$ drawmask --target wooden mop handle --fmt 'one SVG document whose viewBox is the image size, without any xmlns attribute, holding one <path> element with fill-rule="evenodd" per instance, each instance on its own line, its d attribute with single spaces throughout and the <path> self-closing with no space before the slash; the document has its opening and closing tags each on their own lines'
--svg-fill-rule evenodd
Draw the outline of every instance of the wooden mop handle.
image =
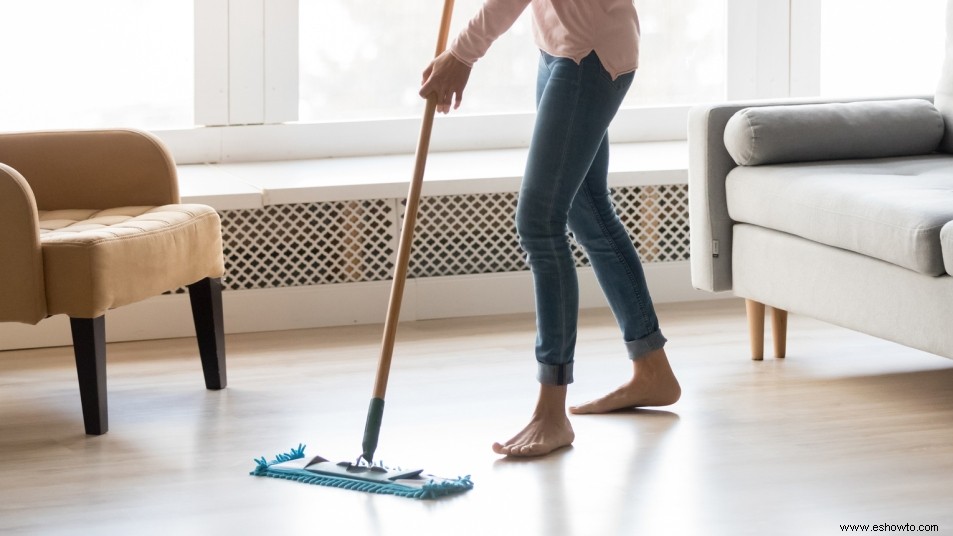
<svg viewBox="0 0 953 536">
<path fill-rule="evenodd" d="M 361 457 L 368 463 L 372 463 L 377 446 L 383 417 L 384 401 L 395 341 L 397 327 L 405 283 L 407 276 L 409 260 L 427 156 L 438 96 L 433 93 L 427 97 L 426 106 L 417 146 L 414 171 L 407 196 L 406 209 L 397 252 L 397 257 L 391 290 L 373 395 L 369 406 L 362 445 L 363 451 Z M 454 0 L 445 0 L 435 55 L 439 56 L 446 47 Z"/>
<path fill-rule="evenodd" d="M 375 398 L 383 399 L 386 391 L 400 310 L 407 273 L 425 168 L 438 96 L 432 93 L 428 96 L 417 146 L 414 171 L 407 195 L 406 209 L 397 252 L 397 257 L 387 313 L 377 374 L 373 394 Z M 445 0 L 435 53 L 435 57 L 440 55 L 446 48 L 449 32 L 454 0 Z"/>
</svg>

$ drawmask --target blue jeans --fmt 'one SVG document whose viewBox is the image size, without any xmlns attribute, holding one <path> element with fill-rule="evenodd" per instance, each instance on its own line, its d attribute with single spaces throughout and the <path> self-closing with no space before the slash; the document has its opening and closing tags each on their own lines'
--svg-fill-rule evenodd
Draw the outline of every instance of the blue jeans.
<svg viewBox="0 0 953 536">
<path fill-rule="evenodd" d="M 634 78 L 634 73 L 623 74 L 613 81 L 594 52 L 577 64 L 571 59 L 553 57 L 543 52 L 539 65 L 537 88 L 537 116 L 527 164 L 520 191 L 516 215 L 517 231 L 533 275 L 537 321 L 536 358 L 538 362 L 538 379 L 542 384 L 561 385 L 572 383 L 579 301 L 577 276 L 567 234 L 568 228 L 585 252 L 622 332 L 628 356 L 637 359 L 664 346 L 666 340 L 661 334 L 638 254 L 613 206 L 607 184 L 609 152 L 607 130 Z"/>
</svg>

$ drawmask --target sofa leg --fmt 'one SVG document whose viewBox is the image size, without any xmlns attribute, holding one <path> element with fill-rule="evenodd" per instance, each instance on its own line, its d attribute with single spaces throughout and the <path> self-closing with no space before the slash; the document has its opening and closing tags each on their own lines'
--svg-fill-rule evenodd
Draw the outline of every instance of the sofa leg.
<svg viewBox="0 0 953 536">
<path fill-rule="evenodd" d="M 225 353 L 225 345 L 222 302 L 222 284 L 220 278 L 207 278 L 188 286 L 193 317 L 199 348 L 205 382 L 207 389 L 216 390 L 225 388 L 227 384 Z"/>
<path fill-rule="evenodd" d="M 746 299 L 746 308 L 749 330 L 749 336 L 752 360 L 763 360 L 764 350 L 764 329 L 765 305 L 750 299 Z"/>
<path fill-rule="evenodd" d="M 774 352 L 776 358 L 784 358 L 786 355 L 786 345 L 787 323 L 788 314 L 787 311 L 775 308 L 772 308 L 772 328 Z"/>
<path fill-rule="evenodd" d="M 106 348 L 105 337 L 105 315 L 92 319 L 70 318 L 70 322 L 78 377 L 85 430 L 88 435 L 100 435 L 108 432 L 108 416 L 106 378 L 105 368 L 106 364 L 105 353 Z"/>
</svg>

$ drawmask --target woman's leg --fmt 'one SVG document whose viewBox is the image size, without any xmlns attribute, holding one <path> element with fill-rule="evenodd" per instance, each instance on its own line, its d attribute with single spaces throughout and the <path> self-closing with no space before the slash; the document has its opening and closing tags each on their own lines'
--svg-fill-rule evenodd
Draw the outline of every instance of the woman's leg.
<svg viewBox="0 0 953 536">
<path fill-rule="evenodd" d="M 578 64 L 569 59 L 552 57 L 544 54 L 541 62 L 537 117 L 526 169 L 521 186 L 516 215 L 517 231 L 533 275 L 537 318 L 536 356 L 540 384 L 565 385 L 571 383 L 578 310 L 578 287 L 575 264 L 567 234 L 570 208 L 594 161 L 601 151 L 608 126 L 614 116 L 631 81 L 631 74 L 612 81 L 594 53 Z"/>
<path fill-rule="evenodd" d="M 622 332 L 628 355 L 633 362 L 633 376 L 626 384 L 604 397 L 569 409 L 574 413 L 598 413 L 639 406 L 662 406 L 674 403 L 680 397 L 680 387 L 669 365 L 663 348 L 666 340 L 661 333 L 638 254 L 624 226 L 615 211 L 607 183 L 609 154 L 609 142 L 606 136 L 573 202 L 569 215 L 569 227 L 575 238 L 585 251 Z"/>
<path fill-rule="evenodd" d="M 539 402 L 530 423 L 518 434 L 505 443 L 494 443 L 494 450 L 500 454 L 527 456 L 541 455 L 571 443 L 574 437 L 565 410 L 566 386 L 574 380 L 572 372 L 578 312 L 578 287 L 574 263 L 567 236 L 567 223 L 573 200 L 599 151 L 608 128 L 632 80 L 632 74 L 624 75 L 613 81 L 594 53 L 578 64 L 569 59 L 542 55 L 537 86 L 537 117 L 526 169 L 520 191 L 516 217 L 517 231 L 533 275 L 537 321 L 536 357 L 538 364 L 538 379 L 541 384 Z"/>
</svg>

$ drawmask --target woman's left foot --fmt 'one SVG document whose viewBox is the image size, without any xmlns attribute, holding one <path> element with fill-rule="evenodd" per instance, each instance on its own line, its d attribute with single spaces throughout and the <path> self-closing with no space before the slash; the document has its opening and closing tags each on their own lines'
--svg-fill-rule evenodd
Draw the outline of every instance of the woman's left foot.
<svg viewBox="0 0 953 536">
<path fill-rule="evenodd" d="M 631 380 L 614 391 L 600 398 L 569 408 L 572 414 L 594 414 L 641 407 L 655 407 L 672 405 L 680 399 L 681 388 L 671 368 L 664 350 L 661 349 L 643 358 L 633 361 L 633 376 Z"/>
</svg>

